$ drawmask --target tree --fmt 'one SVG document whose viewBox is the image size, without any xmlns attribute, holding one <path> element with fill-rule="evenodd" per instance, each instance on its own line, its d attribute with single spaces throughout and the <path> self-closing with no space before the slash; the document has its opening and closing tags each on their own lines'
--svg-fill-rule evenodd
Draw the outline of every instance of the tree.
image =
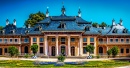
<svg viewBox="0 0 130 68">
<path fill-rule="evenodd" d="M 93 27 L 97 27 L 98 26 L 98 22 L 97 24 L 96 22 L 92 24 Z"/>
<path fill-rule="evenodd" d="M 31 47 L 31 51 L 32 50 L 34 55 L 37 53 L 38 49 L 38 45 L 37 44 L 33 44 Z"/>
<path fill-rule="evenodd" d="M 108 25 L 104 22 L 103 21 L 100 25 L 100 27 L 106 27 Z"/>
<path fill-rule="evenodd" d="M 89 52 L 89 56 L 91 52 L 92 53 L 93 52 L 95 47 L 91 45 L 87 45 L 86 47 L 86 51 Z"/>
<path fill-rule="evenodd" d="M 3 26 L 0 26 L 0 30 L 4 29 L 3 28 Z"/>
<path fill-rule="evenodd" d="M 33 13 L 29 15 L 29 18 L 25 21 L 24 25 L 27 27 L 29 23 L 31 26 L 32 27 L 38 22 L 44 19 L 45 18 L 45 14 L 40 12 L 41 11 L 38 12 L 34 14 Z"/>
<path fill-rule="evenodd" d="M 10 46 L 8 52 L 9 52 L 11 57 L 13 57 L 15 54 L 17 57 L 18 52 L 19 53 L 17 48 L 14 46 Z"/>
<path fill-rule="evenodd" d="M 119 53 L 119 50 L 117 46 L 113 46 L 115 47 L 111 48 L 113 58 L 114 57 Z"/>
<path fill-rule="evenodd" d="M 109 58 L 112 53 L 112 50 L 110 48 L 107 52 L 108 58 Z"/>
</svg>

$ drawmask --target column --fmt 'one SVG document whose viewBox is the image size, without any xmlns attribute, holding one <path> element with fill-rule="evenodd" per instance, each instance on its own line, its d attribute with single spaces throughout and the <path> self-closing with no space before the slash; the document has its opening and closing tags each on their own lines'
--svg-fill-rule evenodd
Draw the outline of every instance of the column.
<svg viewBox="0 0 130 68">
<path fill-rule="evenodd" d="M 19 53 L 21 56 L 21 44 L 19 47 Z"/>
<path fill-rule="evenodd" d="M 48 53 L 48 49 L 47 40 L 47 36 L 44 36 L 44 43 L 45 41 L 44 46 L 44 50 L 45 56 L 48 56 L 47 51 Z"/>
<path fill-rule="evenodd" d="M 97 39 L 95 35 L 94 40 L 94 48 L 95 46 L 94 52 L 94 56 L 98 55 L 97 54 L 96 51 L 97 53 Z"/>
<path fill-rule="evenodd" d="M 71 56 L 70 51 L 70 36 L 68 36 L 68 56 Z"/>
<path fill-rule="evenodd" d="M 81 57 L 82 55 L 83 51 L 82 53 L 83 50 L 81 49 L 83 49 L 82 44 L 83 46 L 82 41 L 82 36 L 80 36 L 80 41 L 79 39 L 80 44 L 79 51 L 80 49 L 79 54 Z"/>
<path fill-rule="evenodd" d="M 106 44 L 108 44 L 108 37 L 107 40 Z"/>
<path fill-rule="evenodd" d="M 56 56 L 58 56 L 58 36 L 56 36 Z"/>
</svg>

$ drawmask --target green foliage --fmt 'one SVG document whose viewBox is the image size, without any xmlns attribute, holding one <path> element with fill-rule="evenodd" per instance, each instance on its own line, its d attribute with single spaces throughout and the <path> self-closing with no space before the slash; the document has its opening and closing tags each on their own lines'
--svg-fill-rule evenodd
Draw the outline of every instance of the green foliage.
<svg viewBox="0 0 130 68">
<path fill-rule="evenodd" d="M 86 47 L 86 51 L 89 52 L 89 56 L 91 52 L 92 53 L 93 52 L 95 47 L 91 45 L 87 45 Z"/>
<path fill-rule="evenodd" d="M 100 57 L 100 55 L 97 55 L 98 60 Z"/>
<path fill-rule="evenodd" d="M 103 21 L 100 25 L 100 27 L 106 27 L 108 25 L 104 22 Z"/>
<path fill-rule="evenodd" d="M 38 22 L 44 19 L 45 18 L 45 14 L 40 12 L 41 11 L 38 12 L 34 14 L 33 13 L 29 15 L 29 18 L 25 21 L 24 25 L 27 27 L 29 23 L 31 26 L 32 27 Z"/>
<path fill-rule="evenodd" d="M 97 27 L 98 23 L 97 24 L 96 22 L 92 24 L 93 27 Z"/>
<path fill-rule="evenodd" d="M 24 57 L 27 58 L 29 57 L 29 54 L 25 54 Z"/>
<path fill-rule="evenodd" d="M 31 44 L 31 50 L 32 50 L 34 55 L 37 53 L 38 49 L 38 45 L 37 44 L 33 44 L 32 46 Z"/>
<path fill-rule="evenodd" d="M 0 26 L 0 30 L 4 29 L 3 28 L 3 26 Z"/>
<path fill-rule="evenodd" d="M 61 55 L 58 56 L 58 61 L 63 62 L 64 62 L 65 58 L 65 56 Z"/>
<path fill-rule="evenodd" d="M 113 58 L 114 57 L 119 53 L 119 50 L 117 46 L 113 46 L 115 47 L 111 48 Z"/>
<path fill-rule="evenodd" d="M 110 48 L 107 52 L 108 58 L 109 58 L 112 53 L 112 50 Z"/>
<path fill-rule="evenodd" d="M 18 49 L 14 46 L 10 46 L 8 50 L 8 52 L 12 58 L 15 54 L 17 56 L 19 52 L 18 53 Z"/>
</svg>

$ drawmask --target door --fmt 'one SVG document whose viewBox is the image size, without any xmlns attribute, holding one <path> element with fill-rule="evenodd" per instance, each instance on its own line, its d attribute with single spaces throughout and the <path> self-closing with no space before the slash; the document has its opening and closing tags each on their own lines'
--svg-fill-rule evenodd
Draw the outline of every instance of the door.
<svg viewBox="0 0 130 68">
<path fill-rule="evenodd" d="M 26 45 L 24 48 L 24 53 L 28 53 L 28 47 Z"/>
<path fill-rule="evenodd" d="M 0 55 L 2 55 L 2 48 L 0 48 Z"/>
<path fill-rule="evenodd" d="M 73 47 L 75 46 L 71 47 L 71 56 L 75 56 L 75 47 Z"/>
<path fill-rule="evenodd" d="M 61 46 L 61 53 L 64 57 L 66 55 L 65 50 L 65 46 Z"/>
<path fill-rule="evenodd" d="M 55 56 L 55 46 L 52 46 L 51 51 L 52 56 Z"/>
</svg>

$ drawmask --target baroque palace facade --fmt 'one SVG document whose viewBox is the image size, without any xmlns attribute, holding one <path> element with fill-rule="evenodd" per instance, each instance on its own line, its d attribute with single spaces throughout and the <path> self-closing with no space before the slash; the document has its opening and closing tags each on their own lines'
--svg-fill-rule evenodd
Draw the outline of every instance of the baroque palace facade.
<svg viewBox="0 0 130 68">
<path fill-rule="evenodd" d="M 9 20 L 7 18 L 6 22 L 6 26 L 0 32 L 0 55 L 6 55 L 8 52 L 8 47 L 13 45 L 17 47 L 21 55 L 27 53 L 32 53 L 30 46 L 34 44 L 38 44 L 39 47 L 38 50 L 37 54 L 39 54 L 42 56 L 57 56 L 60 54 L 62 54 L 68 56 L 87 56 L 87 54 L 85 48 L 85 47 L 90 44 L 95 47 L 94 52 L 91 54 L 96 55 L 106 55 L 107 50 L 113 47 L 114 46 L 118 46 L 120 53 L 119 51 L 119 56 L 129 56 L 130 54 L 130 31 L 123 26 L 122 20 L 120 20 L 119 24 L 116 24 L 114 18 L 112 21 L 112 26 L 110 27 L 105 27 L 101 28 L 97 26 L 98 27 L 93 27 L 92 24 L 92 22 L 85 21 L 85 20 L 81 18 L 81 12 L 79 8 L 78 15 L 76 16 L 69 16 L 65 15 L 65 11 L 64 5 L 61 10 L 62 14 L 59 16 L 49 16 L 49 12 L 47 8 L 46 14 L 46 18 L 43 20 L 39 22 L 38 21 L 34 27 L 30 27 L 30 25 L 27 26 L 29 27 L 21 28 L 17 28 L 16 26 L 16 22 L 15 18 L 13 24 L 9 24 Z"/>
</svg>

